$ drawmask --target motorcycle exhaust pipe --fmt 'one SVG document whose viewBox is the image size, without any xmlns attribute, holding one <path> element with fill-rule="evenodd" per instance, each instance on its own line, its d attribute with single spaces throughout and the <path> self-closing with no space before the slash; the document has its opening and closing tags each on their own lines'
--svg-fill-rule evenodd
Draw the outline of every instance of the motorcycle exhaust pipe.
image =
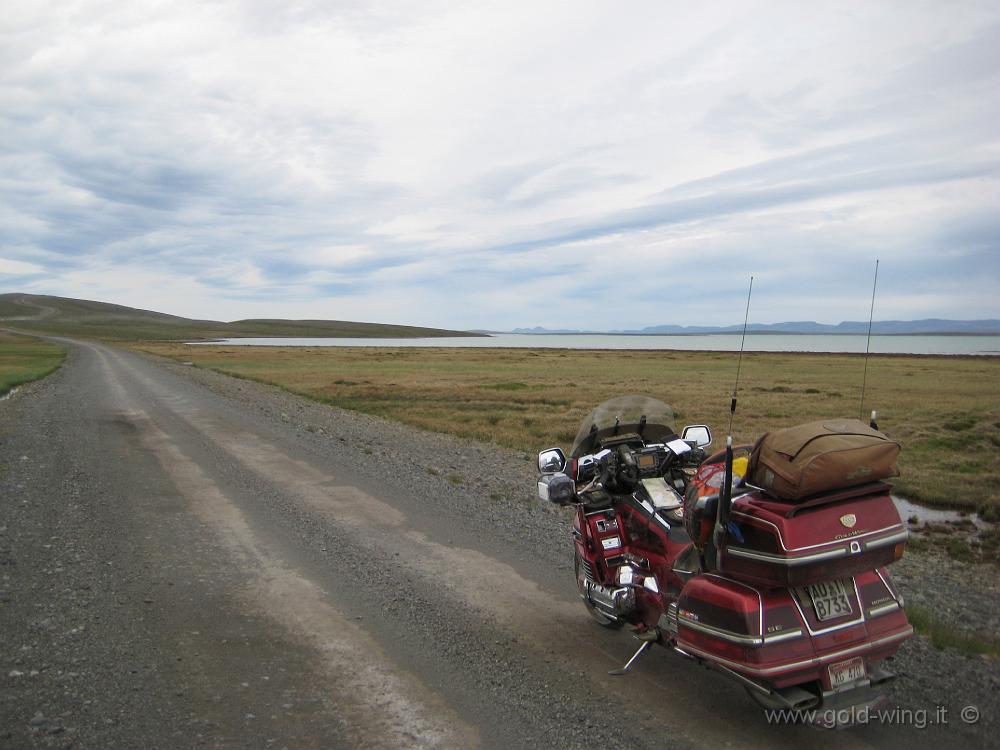
<svg viewBox="0 0 1000 750">
<path fill-rule="evenodd" d="M 787 707 L 797 711 L 804 711 L 817 707 L 820 702 L 820 698 L 816 695 L 798 687 L 794 686 L 771 691 L 781 702 L 785 703 Z"/>
</svg>

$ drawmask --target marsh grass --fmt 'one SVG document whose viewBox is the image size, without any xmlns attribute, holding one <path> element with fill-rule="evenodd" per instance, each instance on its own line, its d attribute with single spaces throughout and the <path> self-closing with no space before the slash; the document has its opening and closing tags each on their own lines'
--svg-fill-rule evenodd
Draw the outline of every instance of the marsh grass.
<svg viewBox="0 0 1000 750">
<path fill-rule="evenodd" d="M 141 349 L 242 377 L 277 385 L 313 399 L 421 427 L 534 453 L 553 444 L 568 448 L 583 417 L 599 402 L 624 393 L 646 393 L 672 404 L 678 425 L 703 421 L 713 428 L 716 449 L 722 446 L 729 419 L 729 399 L 736 371 L 735 354 L 722 352 L 390 348 L 189 346 L 174 344 L 148 344 Z M 978 510 L 1000 507 L 1000 358 L 982 357 L 874 356 L 869 362 L 864 414 L 877 407 L 880 427 L 904 445 L 900 460 L 902 476 L 895 481 L 897 493 L 924 504 Z M 752 442 L 765 431 L 815 419 L 859 415 L 863 357 L 853 355 L 776 353 L 745 353 L 733 436 L 738 443 Z"/>
<path fill-rule="evenodd" d="M 59 367 L 65 357 L 65 351 L 57 345 L 31 337 L 0 332 L 0 397 L 16 386 L 44 377 Z"/>
<path fill-rule="evenodd" d="M 958 630 L 952 625 L 936 618 L 930 609 L 911 602 L 905 606 L 906 615 L 916 632 L 928 637 L 935 648 L 942 649 L 953 649 L 966 656 L 988 656 L 994 658 L 1000 657 L 1000 640 L 993 634 L 969 633 Z"/>
</svg>

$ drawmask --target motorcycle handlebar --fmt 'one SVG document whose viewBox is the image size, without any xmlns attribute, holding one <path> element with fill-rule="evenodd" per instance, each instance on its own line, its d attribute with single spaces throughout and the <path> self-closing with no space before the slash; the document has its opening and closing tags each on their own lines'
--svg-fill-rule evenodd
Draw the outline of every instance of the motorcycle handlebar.
<svg viewBox="0 0 1000 750">
<path fill-rule="evenodd" d="M 597 453 L 579 457 L 579 467 L 593 466 L 593 473 L 588 472 L 592 484 L 599 485 L 613 492 L 631 492 L 640 481 L 641 473 L 635 450 L 623 445 L 613 449 L 605 449 Z M 647 447 L 663 447 L 663 456 L 658 459 L 658 473 L 665 473 L 675 458 L 686 459 L 690 455 L 686 453 L 679 456 L 665 446 L 646 446 Z M 586 481 L 584 477 L 577 476 L 578 481 Z"/>
</svg>

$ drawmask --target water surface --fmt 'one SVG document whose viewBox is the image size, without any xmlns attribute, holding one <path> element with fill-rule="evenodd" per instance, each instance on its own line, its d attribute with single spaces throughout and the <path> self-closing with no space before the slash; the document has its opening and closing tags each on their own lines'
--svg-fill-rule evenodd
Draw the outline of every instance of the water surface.
<svg viewBox="0 0 1000 750">
<path fill-rule="evenodd" d="M 573 349 L 728 351 L 739 351 L 741 334 L 660 335 L 582 334 L 495 334 L 482 337 L 404 338 L 234 338 L 211 342 L 195 342 L 201 344 L 249 346 L 346 347 L 542 348 Z M 1000 355 L 1000 336 L 921 335 L 905 336 L 872 335 L 871 353 L 879 354 Z M 800 352 L 865 353 L 866 335 L 747 334 L 745 351 L 770 352 Z"/>
</svg>

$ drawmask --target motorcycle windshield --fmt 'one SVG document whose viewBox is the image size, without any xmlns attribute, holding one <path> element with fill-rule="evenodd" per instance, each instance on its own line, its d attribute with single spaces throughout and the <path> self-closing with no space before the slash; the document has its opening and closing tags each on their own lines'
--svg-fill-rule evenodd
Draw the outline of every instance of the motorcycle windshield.
<svg viewBox="0 0 1000 750">
<path fill-rule="evenodd" d="M 637 433 L 647 442 L 657 442 L 675 436 L 673 411 L 670 406 L 659 400 L 648 396 L 636 395 L 615 397 L 599 405 L 584 419 L 575 439 L 571 453 L 571 457 L 578 457 L 591 453 L 600 441 L 616 435 Z"/>
</svg>

